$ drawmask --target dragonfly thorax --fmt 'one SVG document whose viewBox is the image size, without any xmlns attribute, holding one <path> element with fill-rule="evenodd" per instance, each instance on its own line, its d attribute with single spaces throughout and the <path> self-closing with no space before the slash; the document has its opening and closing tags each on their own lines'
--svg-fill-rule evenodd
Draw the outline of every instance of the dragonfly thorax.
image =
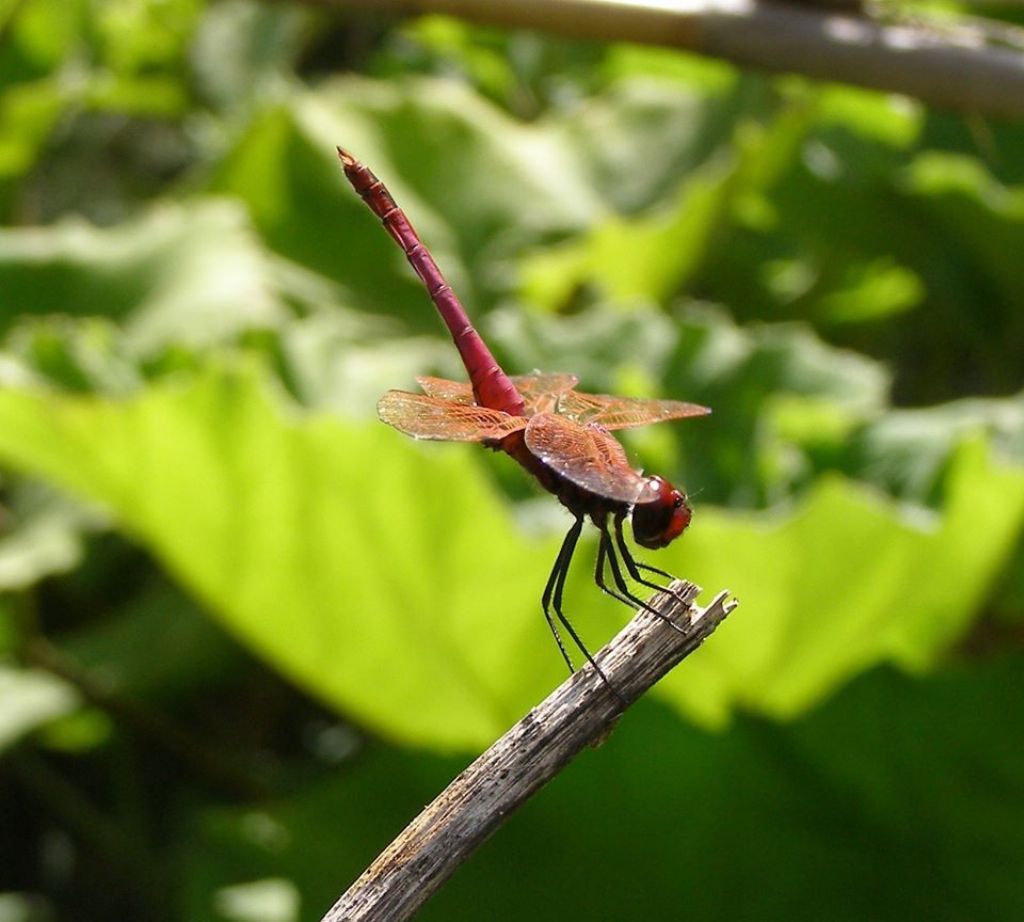
<svg viewBox="0 0 1024 922">
<path fill-rule="evenodd" d="M 632 514 L 632 529 L 635 540 L 643 547 L 654 549 L 666 546 L 682 533 L 690 523 L 692 511 L 687 502 L 686 495 L 660 476 L 653 476 L 649 480 L 658 493 L 653 501 L 635 504 Z"/>
</svg>

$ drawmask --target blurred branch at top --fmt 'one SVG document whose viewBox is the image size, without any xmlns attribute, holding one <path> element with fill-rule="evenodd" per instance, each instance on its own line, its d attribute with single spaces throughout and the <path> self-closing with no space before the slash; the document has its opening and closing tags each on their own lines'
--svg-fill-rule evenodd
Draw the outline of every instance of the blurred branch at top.
<svg viewBox="0 0 1024 922">
<path fill-rule="evenodd" d="M 772 73 L 790 73 L 914 96 L 933 106 L 971 113 L 1010 117 L 1024 115 L 1024 31 L 999 21 L 944 19 L 940 21 L 903 17 L 901 8 L 893 11 L 899 19 L 891 22 L 888 4 L 868 13 L 854 0 L 808 0 L 804 3 L 743 0 L 495 0 L 307 0 L 337 10 L 364 10 L 397 15 L 446 14 L 478 23 L 539 30 L 579 39 L 612 40 L 673 47 L 725 59 L 737 65 Z"/>
</svg>

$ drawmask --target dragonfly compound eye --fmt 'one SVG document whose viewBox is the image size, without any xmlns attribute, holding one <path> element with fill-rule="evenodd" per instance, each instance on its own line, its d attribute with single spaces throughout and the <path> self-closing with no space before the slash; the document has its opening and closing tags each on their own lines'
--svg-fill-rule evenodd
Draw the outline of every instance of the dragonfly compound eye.
<svg viewBox="0 0 1024 922">
<path fill-rule="evenodd" d="M 632 514 L 632 527 L 635 540 L 643 547 L 654 549 L 666 546 L 682 533 L 690 523 L 692 512 L 686 501 L 686 495 L 659 476 L 651 477 L 652 484 L 658 490 L 657 496 L 653 501 L 635 504 Z"/>
</svg>

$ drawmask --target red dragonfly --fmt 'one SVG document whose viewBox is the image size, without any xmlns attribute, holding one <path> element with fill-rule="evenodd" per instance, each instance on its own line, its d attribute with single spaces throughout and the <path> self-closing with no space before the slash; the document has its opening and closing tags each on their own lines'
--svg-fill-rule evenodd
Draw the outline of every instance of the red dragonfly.
<svg viewBox="0 0 1024 922">
<path fill-rule="evenodd" d="M 660 476 L 645 476 L 631 467 L 622 447 L 609 431 L 668 420 L 707 415 L 710 409 L 692 403 L 595 395 L 574 391 L 577 378 L 570 374 L 506 375 L 484 343 L 423 243 L 382 182 L 347 151 L 337 148 L 346 177 L 406 255 L 447 326 L 470 378 L 466 383 L 427 377 L 417 378 L 423 394 L 389 390 L 378 403 L 379 419 L 416 439 L 475 442 L 512 456 L 571 512 L 575 520 L 564 539 L 541 598 L 544 615 L 570 672 L 574 666 L 558 628 L 562 626 L 598 673 L 602 673 L 561 608 L 567 572 L 586 516 L 601 532 L 594 577 L 602 591 L 627 604 L 662 615 L 632 593 L 622 569 L 637 583 L 659 591 L 665 588 L 643 576 L 644 571 L 672 580 L 670 573 L 634 560 L 623 534 L 623 521 L 630 515 L 634 540 L 645 548 L 663 548 L 680 535 L 690 523 L 692 512 L 685 493 Z M 606 583 L 606 563 L 614 585 Z"/>
</svg>

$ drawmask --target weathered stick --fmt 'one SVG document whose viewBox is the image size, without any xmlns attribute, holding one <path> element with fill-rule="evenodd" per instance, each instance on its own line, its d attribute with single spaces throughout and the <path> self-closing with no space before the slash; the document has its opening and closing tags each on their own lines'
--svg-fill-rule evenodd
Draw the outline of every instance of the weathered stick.
<svg viewBox="0 0 1024 922">
<path fill-rule="evenodd" d="M 672 47 L 721 58 L 740 66 L 772 73 L 795 73 L 822 80 L 840 81 L 874 89 L 912 95 L 929 104 L 958 111 L 1008 117 L 1024 115 L 1024 55 L 1018 50 L 987 43 L 976 29 L 951 29 L 948 20 L 940 30 L 921 23 L 887 24 L 863 15 L 835 12 L 810 0 L 806 3 L 745 0 L 483 0 L 305 0 L 339 10 L 360 9 L 396 14 L 442 13 L 485 24 L 540 30 L 573 38 L 631 42 Z"/>
<path fill-rule="evenodd" d="M 464 771 L 396 838 L 325 914 L 320 922 L 399 922 L 409 918 L 502 823 L 520 805 L 560 771 L 583 748 L 603 740 L 626 707 L 699 646 L 738 603 L 722 592 L 703 610 L 690 604 L 701 589 L 679 580 L 673 584 L 674 595 L 663 592 L 650 601 L 655 609 L 684 629 L 682 634 L 649 612 L 642 611 L 594 658 L 622 699 L 615 695 L 588 664 L 524 717 Z"/>
</svg>

